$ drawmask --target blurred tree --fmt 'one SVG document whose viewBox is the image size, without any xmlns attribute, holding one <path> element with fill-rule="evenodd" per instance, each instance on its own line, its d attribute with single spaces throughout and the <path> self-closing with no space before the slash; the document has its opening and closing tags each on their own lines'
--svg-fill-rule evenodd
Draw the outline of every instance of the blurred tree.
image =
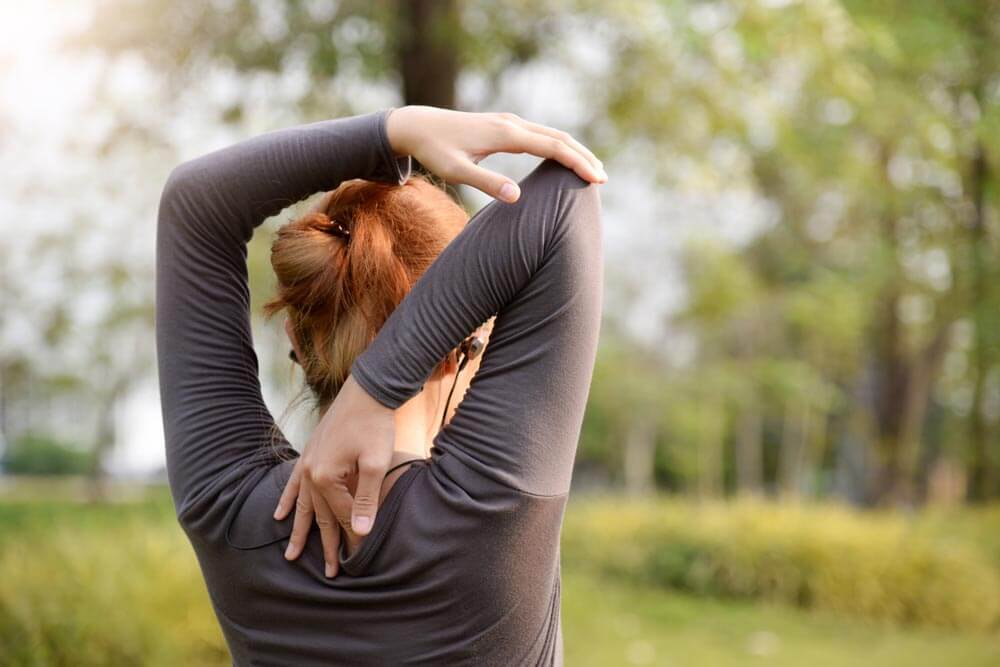
<svg viewBox="0 0 1000 667">
<path fill-rule="evenodd" d="M 701 368 L 728 363 L 746 386 L 735 408 L 736 486 L 753 492 L 760 482 L 762 419 L 767 419 L 753 360 L 802 359 L 845 396 L 872 395 L 872 404 L 839 404 L 839 410 L 863 410 L 870 414 L 880 467 L 871 498 L 886 502 L 913 502 L 918 454 L 929 404 L 937 399 L 935 389 L 945 357 L 954 348 L 953 325 L 970 317 L 976 321 L 975 368 L 967 377 L 973 388 L 973 476 L 988 477 L 987 441 L 996 443 L 995 422 L 987 436 L 983 401 L 994 366 L 986 351 L 994 334 L 985 317 L 994 312 L 996 248 L 987 219 L 994 188 L 988 147 L 997 145 L 998 69 L 995 60 L 996 2 L 825 2 L 779 3 L 745 0 L 729 2 L 633 3 L 633 17 L 616 25 L 619 64 L 608 77 L 603 104 L 612 111 L 619 137 L 650 140 L 671 159 L 658 162 L 664 180 L 680 187 L 721 190 L 747 186 L 775 208 L 778 220 L 735 258 L 736 267 L 711 269 L 711 289 L 733 284 L 735 292 L 698 294 L 698 277 L 690 273 L 693 294 L 684 318 L 698 333 Z M 801 430 L 803 421 L 785 417 L 783 430 Z M 781 439 L 789 447 L 802 436 L 789 433 Z M 732 264 L 734 259 L 716 255 L 710 262 Z M 961 251 L 971 234 L 973 252 Z M 860 382 L 868 387 L 859 395 L 852 389 Z M 717 282 L 734 271 L 746 275 Z"/>
<path fill-rule="evenodd" d="M 766 295 L 761 292 L 761 287 L 739 257 L 711 244 L 695 244 L 684 258 L 689 291 L 689 303 L 678 321 L 692 324 L 699 344 L 701 370 L 718 383 L 714 388 L 718 399 L 734 411 L 734 464 L 736 488 L 739 493 L 760 494 L 763 490 L 763 405 L 755 361 L 763 351 L 761 347 L 767 337 Z"/>
<path fill-rule="evenodd" d="M 153 320 L 153 306 L 146 288 L 152 283 L 151 267 L 138 265 L 124 254 L 91 264 L 80 259 L 94 238 L 82 235 L 56 238 L 43 237 L 33 253 L 36 262 L 49 264 L 62 274 L 58 281 L 64 290 L 45 317 L 48 323 L 44 339 L 45 366 L 51 369 L 45 379 L 50 383 L 72 383 L 77 401 L 86 405 L 91 418 L 78 425 L 78 431 L 88 423 L 93 424 L 89 456 L 90 495 L 95 498 L 104 498 L 108 458 L 119 442 L 117 428 L 120 406 L 138 384 L 145 380 L 153 362 L 151 335 Z M 86 304 L 85 312 L 80 312 L 80 304 Z"/>
<path fill-rule="evenodd" d="M 151 284 L 150 268 L 135 265 L 125 255 L 94 262 L 83 258 L 92 252 L 100 233 L 91 228 L 91 234 L 69 235 L 62 233 L 40 235 L 26 252 L 31 259 L 32 279 L 7 281 L 0 303 L 11 316 L 7 322 L 28 325 L 29 320 L 40 328 L 19 346 L 5 347 L 0 362 L 0 428 L 15 449 L 8 473 L 44 472 L 43 458 L 52 454 L 52 472 L 86 472 L 91 479 L 92 496 L 102 497 L 107 458 L 118 442 L 116 428 L 119 407 L 132 389 L 146 378 L 153 359 L 151 343 L 152 305 L 146 286 Z M 60 432 L 71 432 L 73 441 L 89 447 L 86 451 L 61 453 Z M 71 459 L 73 467 L 62 470 Z M 27 452 L 35 446 L 39 452 Z"/>
<path fill-rule="evenodd" d="M 664 411 L 670 396 L 667 390 L 667 376 L 654 355 L 613 330 L 606 330 L 596 365 L 588 407 L 588 427 L 596 421 L 599 425 L 599 441 L 585 440 L 582 448 L 583 458 L 602 459 L 607 466 L 619 473 L 626 492 L 631 495 L 645 495 L 654 491 L 657 447 L 659 437 L 662 432 Z"/>
<path fill-rule="evenodd" d="M 989 347 L 997 345 L 987 317 L 991 302 L 989 273 L 998 258 L 986 231 L 986 188 L 991 177 L 987 146 L 1000 144 L 996 118 L 1000 115 L 1000 98 L 984 94 L 988 82 L 997 83 L 1000 71 L 995 45 L 1000 35 L 1000 2 L 974 0 L 950 3 L 920 2 L 850 3 L 851 11 L 870 37 L 883 45 L 868 51 L 867 64 L 878 82 L 892 91 L 889 106 L 883 96 L 871 110 L 870 133 L 878 137 L 881 173 L 886 194 L 880 222 L 890 270 L 882 289 L 882 399 L 878 408 L 881 436 L 891 445 L 883 479 L 885 495 L 911 498 L 919 438 L 936 379 L 950 346 L 954 322 L 971 319 L 975 333 L 970 373 L 973 395 L 969 411 L 972 438 L 971 492 L 982 497 L 990 493 L 988 439 L 983 415 L 985 382 L 990 370 Z M 914 282 L 913 250 L 924 253 L 924 273 L 937 255 L 952 284 L 934 294 Z M 924 299 L 932 313 L 921 344 L 907 352 L 907 310 Z M 887 111 L 905 120 L 890 127 L 883 120 Z M 971 262 L 965 258 L 964 243 L 971 243 Z"/>
<path fill-rule="evenodd" d="M 217 70 L 247 76 L 294 70 L 301 73 L 308 83 L 298 88 L 292 103 L 305 116 L 350 110 L 351 102 L 341 74 L 399 89 L 404 103 L 456 107 L 456 83 L 460 75 L 474 72 L 494 81 L 509 67 L 535 59 L 550 40 L 566 10 L 559 2 L 456 2 L 452 0 L 381 0 L 374 2 L 319 0 L 224 0 L 216 3 L 197 0 L 155 0 L 138 3 L 128 0 L 100 0 L 90 27 L 80 43 L 97 46 L 111 54 L 138 52 L 179 89 Z M 238 120 L 243 114 L 243 100 L 236 98 L 224 114 L 227 120 Z"/>
<path fill-rule="evenodd" d="M 769 213 L 757 235 L 735 248 L 692 243 L 683 254 L 688 300 L 670 326 L 694 341 L 694 355 L 676 365 L 619 326 L 616 343 L 602 347 L 581 453 L 615 470 L 634 490 L 648 490 L 660 464 L 702 494 L 716 493 L 728 482 L 741 492 L 761 493 L 772 487 L 789 496 L 823 491 L 824 468 L 857 469 L 834 459 L 868 446 L 879 469 L 868 483 L 869 501 L 903 503 L 916 501 L 923 470 L 936 458 L 967 459 L 971 498 L 995 496 L 1000 456 L 1000 291 L 997 231 L 997 148 L 1000 144 L 999 0 L 912 1 L 626 0 L 619 2 L 401 2 L 219 0 L 215 2 L 101 0 L 85 42 L 113 54 L 141 54 L 176 92 L 208 85 L 221 75 L 239 83 L 217 114 L 222 122 L 239 123 L 254 100 L 253 81 L 270 82 L 268 104 L 300 119 L 368 108 L 356 82 L 399 92 L 403 102 L 461 107 L 455 84 L 467 75 L 495 84 L 510 67 L 548 56 L 598 62 L 583 113 L 600 147 L 647 156 L 648 171 L 672 189 L 705 193 L 749 192 Z M 955 428 L 926 430 L 931 413 Z M 646 290 L 662 290 L 662 280 L 646 280 Z"/>
<path fill-rule="evenodd" d="M 96 49 L 122 61 L 137 56 L 151 67 L 144 74 L 162 78 L 167 104 L 182 104 L 184 93 L 197 89 L 203 96 L 206 123 L 240 124 L 247 117 L 247 107 L 259 100 L 254 92 L 263 90 L 270 115 L 285 115 L 288 122 L 302 122 L 312 117 L 329 117 L 367 110 L 371 102 L 356 99 L 360 87 L 398 89 L 405 103 L 455 107 L 458 76 L 473 73 L 493 82 L 512 65 L 538 57 L 561 14 L 548 6 L 530 2 L 509 3 L 389 0 L 374 2 L 224 0 L 216 3 L 197 0 L 98 0 L 89 26 L 71 40 L 71 46 Z M 120 305 L 93 322 L 94 369 L 87 379 L 96 403 L 98 450 L 93 473 L 96 481 L 115 439 L 115 406 L 131 391 L 150 358 L 148 346 L 131 349 L 129 342 L 147 340 L 151 334 L 151 292 L 138 299 L 127 298 L 118 290 L 148 282 L 142 269 L 111 261 L 101 269 L 112 301 Z M 136 148 L 125 139 L 140 137 L 147 145 L 170 144 L 170 126 L 159 117 L 142 120 L 134 114 L 121 114 L 103 150 L 110 154 Z M 270 286 L 265 240 L 261 234 L 251 246 L 251 283 L 258 303 L 261 289 Z"/>
<path fill-rule="evenodd" d="M 1000 41 L 1000 3 L 996 2 L 965 3 L 948 17 L 950 29 L 964 48 L 952 93 L 959 104 L 971 99 L 969 113 L 961 116 L 965 166 L 961 170 L 965 190 L 968 194 L 968 235 L 969 293 L 967 297 L 974 329 L 971 371 L 973 387 L 970 410 L 971 451 L 968 488 L 971 500 L 983 501 L 998 494 L 998 468 L 1000 464 L 1000 434 L 994 423 L 991 431 L 987 400 L 992 374 L 992 391 L 996 394 L 1000 361 L 1000 266 L 995 215 L 997 196 L 997 174 L 1000 157 L 1000 61 L 997 45 Z M 994 212 L 993 228 L 988 227 L 991 208 Z"/>
</svg>

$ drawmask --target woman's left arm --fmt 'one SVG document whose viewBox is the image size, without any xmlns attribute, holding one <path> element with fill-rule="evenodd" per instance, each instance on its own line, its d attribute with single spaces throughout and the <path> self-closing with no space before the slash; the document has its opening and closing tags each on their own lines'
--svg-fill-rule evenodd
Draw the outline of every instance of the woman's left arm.
<svg viewBox="0 0 1000 667">
<path fill-rule="evenodd" d="M 189 531 L 205 521 L 211 486 L 246 471 L 243 465 L 256 460 L 275 461 L 275 450 L 270 447 L 275 424 L 262 398 L 250 326 L 250 302 L 246 261 L 247 245 L 255 228 L 271 215 L 315 192 L 331 189 L 351 177 L 402 183 L 409 175 L 409 158 L 396 158 L 385 135 L 388 110 L 359 116 L 320 122 L 265 134 L 181 164 L 170 175 L 161 198 L 158 217 L 156 323 L 159 376 L 166 445 L 167 470 L 179 517 Z M 285 441 L 280 441 L 285 453 L 295 455 Z"/>
</svg>

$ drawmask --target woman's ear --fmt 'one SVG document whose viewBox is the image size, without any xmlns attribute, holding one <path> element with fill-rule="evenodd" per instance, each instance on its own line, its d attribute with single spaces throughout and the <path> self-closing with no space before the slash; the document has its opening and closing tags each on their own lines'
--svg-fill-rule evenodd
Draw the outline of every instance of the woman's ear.
<svg viewBox="0 0 1000 667">
<path fill-rule="evenodd" d="M 432 377 L 439 380 L 444 380 L 456 373 L 458 369 L 457 356 L 456 352 L 453 350 L 447 354 L 445 358 L 438 364 Z"/>
<path fill-rule="evenodd" d="M 304 358 L 296 337 L 294 329 L 290 318 L 286 318 L 285 323 L 285 331 L 291 345 L 296 360 L 301 366 L 301 360 Z"/>
<path fill-rule="evenodd" d="M 458 370 L 458 352 L 454 350 L 447 355 L 444 364 L 444 371 L 449 375 L 455 374 Z"/>
</svg>

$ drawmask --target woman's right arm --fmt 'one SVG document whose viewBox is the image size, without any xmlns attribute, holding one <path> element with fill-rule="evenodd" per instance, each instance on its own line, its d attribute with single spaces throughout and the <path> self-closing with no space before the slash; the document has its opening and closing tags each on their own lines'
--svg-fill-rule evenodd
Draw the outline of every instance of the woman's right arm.
<svg viewBox="0 0 1000 667">
<path fill-rule="evenodd" d="M 545 161 L 521 183 L 522 196 L 516 205 L 490 204 L 474 217 L 459 236 L 444 251 L 391 316 L 375 340 L 353 365 L 352 378 L 381 405 L 394 409 L 417 393 L 441 359 L 475 328 L 493 315 L 497 315 L 482 362 L 453 419 L 440 434 L 434 445 L 490 479 L 535 496 L 567 493 L 592 372 L 600 322 L 602 287 L 602 235 L 598 190 L 553 161 Z"/>
</svg>

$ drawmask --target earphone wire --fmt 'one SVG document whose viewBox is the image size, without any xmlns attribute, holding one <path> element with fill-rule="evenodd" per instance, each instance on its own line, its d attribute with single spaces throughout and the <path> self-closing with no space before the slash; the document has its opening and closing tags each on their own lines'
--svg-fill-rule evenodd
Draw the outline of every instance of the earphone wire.
<svg viewBox="0 0 1000 667">
<path fill-rule="evenodd" d="M 442 416 L 440 429 L 444 427 L 450 405 L 457 383 L 459 375 L 466 366 L 470 358 L 468 354 L 462 352 L 462 358 L 459 364 L 454 380 L 447 397 Z M 410 459 L 393 466 L 385 473 L 385 477 L 395 470 L 411 463 L 422 461 L 424 459 Z"/>
<path fill-rule="evenodd" d="M 447 418 L 448 412 L 455 389 L 456 388 L 459 375 L 465 367 L 470 358 L 468 354 L 462 352 L 462 358 L 457 369 L 454 380 L 445 403 L 440 425 L 440 429 L 443 429 Z"/>
</svg>

